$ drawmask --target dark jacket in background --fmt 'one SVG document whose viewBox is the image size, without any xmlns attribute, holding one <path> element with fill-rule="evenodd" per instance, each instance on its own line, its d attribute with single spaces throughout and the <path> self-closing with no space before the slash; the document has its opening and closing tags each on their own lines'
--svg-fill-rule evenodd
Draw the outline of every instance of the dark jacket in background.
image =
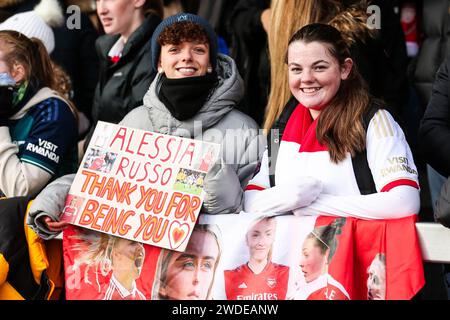
<svg viewBox="0 0 450 320">
<path fill-rule="evenodd" d="M 443 225 L 448 228 L 450 228 L 450 179 L 447 179 L 441 190 L 440 196 L 437 201 L 436 204 L 435 217 L 437 221 Z"/>
<path fill-rule="evenodd" d="M 442 175 L 446 177 L 450 177 L 450 109 L 449 94 L 450 84 L 449 79 L 450 57 L 440 67 L 436 75 L 436 79 L 433 85 L 430 100 L 424 114 L 419 131 L 419 144 L 426 162 Z"/>
<path fill-rule="evenodd" d="M 408 85 L 407 74 L 408 60 L 406 48 L 404 32 L 401 26 L 399 15 L 395 13 L 392 0 L 373 0 L 370 4 L 379 6 L 381 13 L 381 28 L 375 43 L 370 46 L 362 46 L 371 60 L 362 59 L 358 62 L 361 64 L 370 64 L 375 75 L 370 86 L 371 92 L 376 98 L 381 98 L 386 102 L 390 109 L 403 119 L 402 110 L 408 102 Z M 371 62 L 376 60 L 376 63 Z"/>
<path fill-rule="evenodd" d="M 414 82 L 421 104 L 422 108 L 425 108 L 430 100 L 432 88 L 436 73 L 439 67 L 449 54 L 450 42 L 449 34 L 450 30 L 449 17 L 450 0 L 423 0 L 423 6 L 422 27 L 424 34 L 424 39 L 416 62 L 414 74 Z"/>
<path fill-rule="evenodd" d="M 143 104 L 142 100 L 156 74 L 152 67 L 151 51 L 150 49 L 152 33 L 161 21 L 160 18 L 154 15 L 149 15 L 144 22 L 129 38 L 123 50 L 121 59 L 116 63 L 113 63 L 108 55 L 110 50 L 120 37 L 120 35 L 113 36 L 105 35 L 99 38 L 96 43 L 97 52 L 100 58 L 100 75 L 99 82 L 96 88 L 92 117 L 94 126 L 98 120 L 117 123 L 131 110 Z"/>
<path fill-rule="evenodd" d="M 227 25 L 230 17 L 238 0 L 200 0 L 197 14 L 202 17 L 206 19 L 214 29 L 218 35 L 224 39 L 229 47 L 231 43 L 231 37 L 230 30 Z"/>
<path fill-rule="evenodd" d="M 270 89 L 270 69 L 267 34 L 263 28 L 260 18 L 263 11 L 270 7 L 270 0 L 239 0 L 228 20 L 229 32 L 231 35 L 231 55 L 235 60 L 239 71 L 244 81 L 246 93 L 240 104 L 239 109 L 250 116 L 261 126 L 265 113 L 265 109 Z"/>
<path fill-rule="evenodd" d="M 395 13 L 393 5 L 390 0 L 375 0 L 370 3 L 376 5 L 380 8 L 381 16 L 380 22 L 381 26 L 375 38 L 364 39 L 357 39 L 356 43 L 351 46 L 351 54 L 359 71 L 368 84 L 370 93 L 375 97 L 384 100 L 389 107 L 389 111 L 394 113 L 402 120 L 402 111 L 408 100 L 408 87 L 407 72 L 408 60 L 404 34 L 400 23 L 399 16 Z"/>
<path fill-rule="evenodd" d="M 92 106 L 95 89 L 98 80 L 99 62 L 95 50 L 95 42 L 98 37 L 98 34 L 87 14 L 81 12 L 80 21 L 81 28 L 77 29 L 69 30 L 66 25 L 53 29 L 55 36 L 55 49 L 51 55 L 52 59 L 66 71 L 71 78 L 74 92 L 73 100 L 78 110 L 82 111 L 88 118 L 91 118 L 92 110 Z M 68 16 L 66 13 L 66 20 Z"/>
</svg>

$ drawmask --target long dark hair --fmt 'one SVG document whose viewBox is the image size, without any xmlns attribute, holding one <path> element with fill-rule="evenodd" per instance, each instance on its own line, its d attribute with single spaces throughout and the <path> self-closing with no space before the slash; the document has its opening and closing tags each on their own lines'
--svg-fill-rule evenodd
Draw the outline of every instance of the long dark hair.
<svg viewBox="0 0 450 320">
<path fill-rule="evenodd" d="M 370 97 L 367 84 L 358 71 L 354 64 L 347 79 L 341 81 L 340 88 L 328 106 L 322 110 L 318 122 L 316 134 L 319 142 L 327 146 L 329 150 L 331 161 L 337 163 L 345 159 L 348 151 L 352 156 L 365 149 L 366 141 L 366 134 L 363 124 L 363 116 L 369 105 Z M 338 62 L 340 66 L 343 66 L 346 59 L 351 58 L 350 49 L 339 31 L 330 25 L 315 23 L 306 26 L 297 31 L 290 39 L 289 45 L 297 41 L 301 41 L 306 43 L 317 42 L 324 44 L 327 48 L 329 52 Z"/>
<path fill-rule="evenodd" d="M 328 261 L 329 264 L 337 249 L 338 244 L 337 235 L 340 235 L 344 226 L 346 222 L 346 218 L 337 218 L 329 225 L 317 227 L 307 236 L 307 239 L 312 239 L 315 241 L 315 245 L 320 249 L 322 255 L 325 255 L 326 251 L 329 250 Z"/>
</svg>

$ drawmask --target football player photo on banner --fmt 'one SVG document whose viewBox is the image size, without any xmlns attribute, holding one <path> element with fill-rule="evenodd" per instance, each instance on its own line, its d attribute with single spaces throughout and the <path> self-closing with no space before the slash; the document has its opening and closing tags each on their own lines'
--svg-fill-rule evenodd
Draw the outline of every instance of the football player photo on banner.
<svg viewBox="0 0 450 320">
<path fill-rule="evenodd" d="M 213 299 L 213 290 L 218 267 L 224 248 L 222 241 L 222 234 L 218 226 L 214 224 L 197 224 L 194 228 L 193 232 L 186 249 L 184 252 L 178 252 L 171 250 L 161 250 L 158 260 L 153 284 L 152 295 L 152 300 L 209 300 Z"/>
<path fill-rule="evenodd" d="M 64 232 L 63 242 L 66 288 L 66 299 L 71 300 L 147 300 L 151 297 L 145 294 L 151 291 L 152 281 L 155 270 L 155 261 L 161 249 L 157 247 L 145 245 L 141 243 L 86 229 L 73 226 L 69 226 Z"/>
<path fill-rule="evenodd" d="M 291 215 L 271 216 L 242 213 L 238 215 L 200 215 L 184 251 L 165 249 L 71 225 L 65 230 L 63 242 L 67 299 L 202 300 L 387 300 L 410 299 L 424 286 L 423 264 L 417 235 L 415 229 L 415 216 L 400 219 L 371 221 L 361 219 L 319 216 L 299 217 Z"/>
<path fill-rule="evenodd" d="M 241 256 L 246 256 L 242 261 L 236 261 L 237 265 L 228 264 L 230 269 L 224 269 L 224 279 L 226 298 L 232 300 L 281 300 L 285 299 L 288 286 L 289 274 L 290 267 L 287 264 L 287 252 L 280 257 L 280 246 L 276 246 L 277 234 L 277 221 L 275 217 L 262 216 L 260 217 L 254 217 L 247 225 L 245 232 L 240 235 L 241 245 L 247 252 Z M 278 239 L 278 243 L 284 241 Z"/>
<path fill-rule="evenodd" d="M 330 274 L 335 270 L 331 266 L 333 258 L 338 250 L 339 235 L 341 235 L 346 222 L 346 218 L 337 218 L 328 224 L 320 225 L 320 220 L 316 221 L 316 225 L 312 231 L 308 233 L 301 244 L 299 256 L 298 265 L 303 276 L 297 284 L 295 290 L 290 298 L 296 300 L 349 300 L 350 298 L 346 288 Z M 338 265 L 334 262 L 333 265 Z"/>
</svg>

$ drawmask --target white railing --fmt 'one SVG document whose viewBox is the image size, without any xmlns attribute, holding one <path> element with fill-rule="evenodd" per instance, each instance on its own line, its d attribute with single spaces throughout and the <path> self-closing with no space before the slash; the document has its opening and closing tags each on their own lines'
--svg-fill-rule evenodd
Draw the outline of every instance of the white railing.
<svg viewBox="0 0 450 320">
<path fill-rule="evenodd" d="M 416 228 L 418 233 L 422 254 L 423 259 L 425 262 L 442 263 L 450 263 L 450 229 L 443 226 L 438 223 L 425 222 L 416 223 Z"/>
</svg>

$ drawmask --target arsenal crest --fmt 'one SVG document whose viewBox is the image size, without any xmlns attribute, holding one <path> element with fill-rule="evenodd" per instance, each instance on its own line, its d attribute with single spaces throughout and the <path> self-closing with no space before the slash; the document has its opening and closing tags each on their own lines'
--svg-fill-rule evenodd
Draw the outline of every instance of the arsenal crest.
<svg viewBox="0 0 450 320">
<path fill-rule="evenodd" d="M 267 281 L 267 285 L 271 288 L 274 288 L 276 286 L 277 282 L 275 278 L 267 278 L 266 283 Z"/>
</svg>

